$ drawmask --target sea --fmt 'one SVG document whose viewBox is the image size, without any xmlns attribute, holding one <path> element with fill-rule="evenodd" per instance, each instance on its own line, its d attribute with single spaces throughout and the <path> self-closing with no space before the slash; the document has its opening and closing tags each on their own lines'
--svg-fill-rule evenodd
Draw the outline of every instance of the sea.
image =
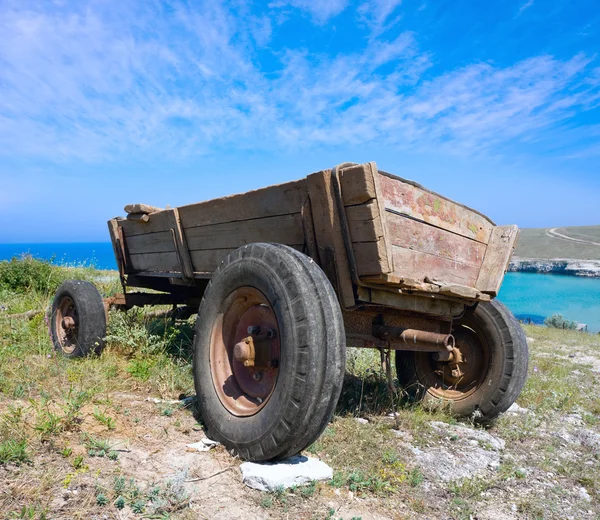
<svg viewBox="0 0 600 520">
<path fill-rule="evenodd" d="M 507 273 L 498 298 L 507 305 L 519 320 L 528 323 L 542 324 L 545 318 L 554 314 L 562 314 L 565 318 L 587 325 L 587 331 L 595 333 L 600 332 L 600 278 L 579 277 L 554 274 L 522 273 Z M 99 269 L 111 270 L 117 268 L 111 243 L 99 242 L 95 243 L 48 243 L 26 244 L 0 244 L 0 260 L 6 260 L 24 255 L 31 255 L 37 258 L 49 260 L 57 264 L 73 266 L 82 265 L 93 266 Z"/>
</svg>

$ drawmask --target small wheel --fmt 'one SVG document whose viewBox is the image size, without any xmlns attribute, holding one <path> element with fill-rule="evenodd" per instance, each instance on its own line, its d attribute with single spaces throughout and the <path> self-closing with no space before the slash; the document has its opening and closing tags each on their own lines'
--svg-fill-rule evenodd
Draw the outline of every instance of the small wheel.
<svg viewBox="0 0 600 520">
<path fill-rule="evenodd" d="M 528 348 L 525 336 L 518 322 L 506 307 L 497 301 L 478 304 L 474 311 L 455 321 L 452 332 L 455 338 L 455 348 L 446 360 L 433 353 L 396 351 L 396 366 L 399 383 L 410 396 L 427 404 L 449 404 L 452 412 L 458 416 L 472 416 L 477 422 L 484 423 L 491 421 L 511 406 L 519 395 L 526 381 L 528 362 Z"/>
<path fill-rule="evenodd" d="M 320 267 L 308 257 L 289 247 L 276 244 L 255 243 L 238 249 L 225 258 L 212 277 L 199 308 L 194 344 L 194 379 L 200 410 L 210 436 L 244 459 L 257 461 L 285 458 L 297 453 L 315 441 L 331 419 L 341 391 L 345 366 L 345 338 L 341 312 L 334 290 Z"/>
<path fill-rule="evenodd" d="M 59 287 L 53 300 L 50 321 L 51 335 L 54 347 L 60 354 L 70 358 L 86 356 L 93 353 L 100 353 L 104 346 L 104 338 L 106 334 L 106 315 L 102 299 L 97 289 L 92 283 L 78 280 L 70 280 L 65 282 Z"/>
</svg>

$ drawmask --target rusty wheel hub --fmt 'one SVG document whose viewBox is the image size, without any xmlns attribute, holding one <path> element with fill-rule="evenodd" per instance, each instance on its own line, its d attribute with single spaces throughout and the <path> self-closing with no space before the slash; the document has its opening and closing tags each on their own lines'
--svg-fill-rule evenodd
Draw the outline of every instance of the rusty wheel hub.
<svg viewBox="0 0 600 520">
<path fill-rule="evenodd" d="M 213 384 L 221 402 L 230 413 L 237 416 L 247 416 L 255 414 L 266 404 L 274 390 L 279 370 L 280 346 L 279 330 L 277 320 L 271 305 L 263 293 L 253 287 L 243 287 L 236 290 L 224 301 L 212 330 L 210 349 L 210 361 Z"/>
<path fill-rule="evenodd" d="M 486 341 L 479 337 L 476 331 L 466 327 L 462 327 L 454 333 L 456 344 L 450 353 L 423 354 L 416 357 L 416 370 L 430 393 L 435 396 L 445 400 L 459 400 L 468 397 L 479 387 L 485 378 L 489 361 L 489 353 Z"/>
<path fill-rule="evenodd" d="M 76 306 L 71 298 L 64 296 L 59 304 L 54 318 L 56 334 L 62 350 L 67 353 L 72 353 L 78 345 L 78 316 Z"/>
</svg>

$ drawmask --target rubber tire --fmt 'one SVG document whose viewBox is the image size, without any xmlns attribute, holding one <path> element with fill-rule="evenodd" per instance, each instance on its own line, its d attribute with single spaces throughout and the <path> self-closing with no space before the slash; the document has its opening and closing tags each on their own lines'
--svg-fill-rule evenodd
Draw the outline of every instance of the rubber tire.
<svg viewBox="0 0 600 520">
<path fill-rule="evenodd" d="M 90 282 L 78 280 L 67 280 L 57 290 L 52 305 L 49 323 L 53 345 L 56 351 L 67 358 L 79 358 L 94 354 L 99 354 L 104 347 L 104 339 L 106 335 L 106 315 L 102 297 L 94 285 Z M 56 329 L 55 316 L 60 302 L 66 295 L 73 300 L 79 318 L 78 331 L 78 344 L 72 352 L 67 352 L 63 350 L 59 341 Z"/>
<path fill-rule="evenodd" d="M 480 424 L 492 422 L 498 415 L 506 411 L 515 401 L 521 392 L 527 377 L 529 355 L 526 337 L 519 323 L 508 309 L 500 301 L 480 302 L 476 308 L 454 323 L 453 330 L 466 326 L 474 330 L 478 330 L 488 343 L 489 359 L 486 376 L 482 383 L 471 395 L 461 400 L 443 401 L 449 404 L 453 414 L 459 417 L 471 417 Z M 428 353 L 406 352 L 396 351 L 396 366 L 399 383 L 412 398 L 427 404 L 441 404 L 442 400 L 437 396 L 432 395 L 419 379 L 415 366 L 415 356 L 432 355 Z"/>
<path fill-rule="evenodd" d="M 278 244 L 254 243 L 237 249 L 225 258 L 213 275 L 200 304 L 194 340 L 194 378 L 198 405 L 209 435 L 244 460 L 262 461 L 286 458 L 296 454 L 314 442 L 330 421 L 341 392 L 345 368 L 345 336 L 341 312 L 335 292 L 323 271 L 312 259 L 289 247 Z M 236 288 L 252 285 L 267 297 L 277 318 L 281 340 L 281 356 L 278 376 L 273 393 L 264 407 L 254 415 L 243 417 L 234 416 L 222 404 L 215 390 L 211 374 L 209 348 L 212 328 L 222 303 Z"/>
</svg>

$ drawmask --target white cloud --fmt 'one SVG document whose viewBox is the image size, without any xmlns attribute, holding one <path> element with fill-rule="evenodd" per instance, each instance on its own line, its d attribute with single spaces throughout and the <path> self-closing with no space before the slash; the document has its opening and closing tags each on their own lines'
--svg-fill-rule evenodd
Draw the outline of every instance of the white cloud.
<svg viewBox="0 0 600 520">
<path fill-rule="evenodd" d="M 324 24 L 331 18 L 341 13 L 348 6 L 348 0 L 275 0 L 269 4 L 269 7 L 276 8 L 280 8 L 286 6 L 290 6 L 299 9 L 308 13 L 317 24 Z"/>
<path fill-rule="evenodd" d="M 401 19 L 401 15 L 396 15 L 389 21 L 389 17 L 396 12 L 397 8 L 401 5 L 402 0 L 371 0 L 359 6 L 358 11 L 362 21 L 369 26 L 374 36 L 380 35 Z"/>
<path fill-rule="evenodd" d="M 376 141 L 407 149 L 445 149 L 453 153 L 495 153 L 508 142 L 541 143 L 562 132 L 574 114 L 599 105 L 600 75 L 589 59 L 581 55 L 565 60 L 540 55 L 505 67 L 480 62 L 436 76 L 429 55 L 419 48 L 416 35 L 405 31 L 389 42 L 372 37 L 361 51 L 335 55 L 314 55 L 298 49 L 281 50 L 281 65 L 264 74 L 256 52 L 271 38 L 270 23 L 265 18 L 254 20 L 255 28 L 248 30 L 248 19 L 212 1 L 193 6 L 173 0 L 170 4 L 90 4 L 70 13 L 24 9 L 17 4 L 0 12 L 0 30 L 5 42 L 0 48 L 0 154 L 11 157 L 43 157 L 57 161 L 75 158 L 93 162 L 121 156 L 186 156 L 223 150 L 293 148 L 320 145 L 352 145 Z"/>
<path fill-rule="evenodd" d="M 528 0 L 523 4 L 521 5 L 518 11 L 517 16 L 518 17 L 519 16 L 526 10 L 532 6 L 533 6 L 534 2 L 534 0 Z"/>
</svg>

